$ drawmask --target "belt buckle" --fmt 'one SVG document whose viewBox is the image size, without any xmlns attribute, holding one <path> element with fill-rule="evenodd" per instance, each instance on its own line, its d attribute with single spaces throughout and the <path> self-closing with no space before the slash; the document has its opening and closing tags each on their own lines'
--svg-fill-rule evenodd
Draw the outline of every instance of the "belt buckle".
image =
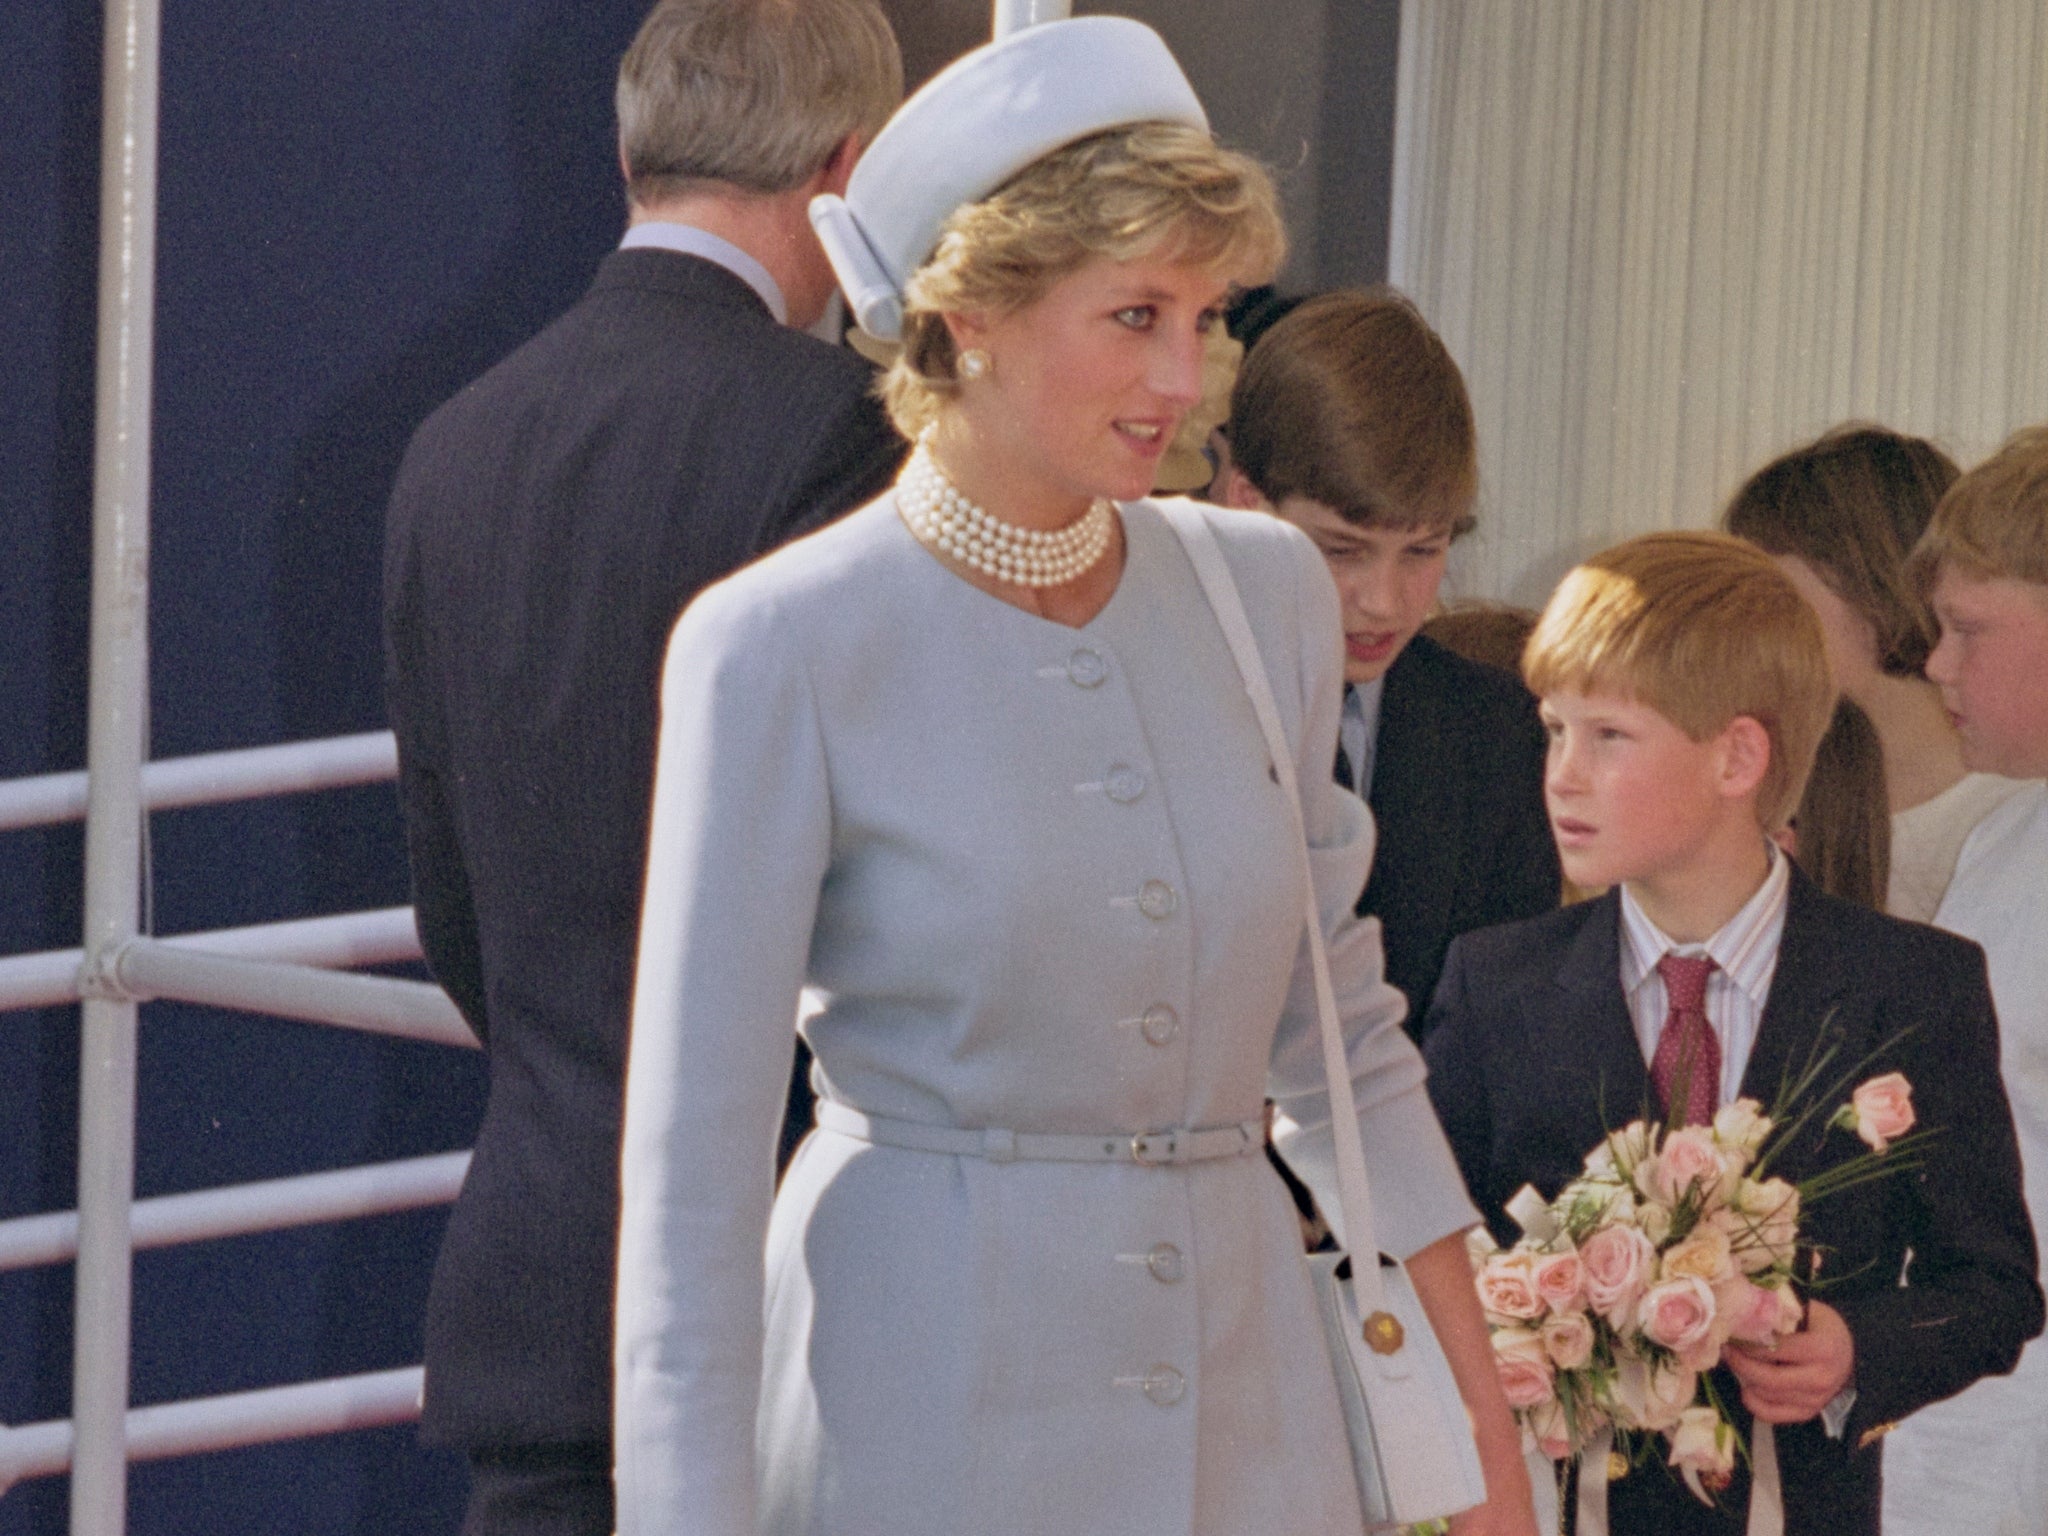
<svg viewBox="0 0 2048 1536">
<path fill-rule="evenodd" d="M 1177 1161 L 1180 1148 L 1178 1130 L 1163 1130 L 1135 1134 L 1130 1140 L 1130 1151 L 1133 1161 L 1142 1166 L 1160 1166 Z"/>
</svg>

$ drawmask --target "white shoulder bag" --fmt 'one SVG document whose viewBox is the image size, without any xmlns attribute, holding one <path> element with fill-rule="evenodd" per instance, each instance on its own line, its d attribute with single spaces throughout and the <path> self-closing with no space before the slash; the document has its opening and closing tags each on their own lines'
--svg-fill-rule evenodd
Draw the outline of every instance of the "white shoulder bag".
<svg viewBox="0 0 2048 1536">
<path fill-rule="evenodd" d="M 1469 1420 L 1449 1366 L 1401 1262 L 1380 1256 L 1374 1236 L 1370 1190 L 1314 886 L 1304 861 L 1305 913 L 1330 1098 L 1339 1204 L 1351 1254 L 1367 1257 L 1362 1265 L 1340 1250 L 1305 1256 L 1321 1314 L 1352 1456 L 1366 1526 L 1380 1530 L 1442 1517 L 1484 1502 L 1485 1482 Z M 1203 510 L 1190 503 L 1162 508 L 1188 555 L 1233 654 L 1261 728 L 1297 834 L 1305 850 L 1306 834 L 1292 752 L 1285 738 L 1266 671 L 1233 579 Z"/>
</svg>

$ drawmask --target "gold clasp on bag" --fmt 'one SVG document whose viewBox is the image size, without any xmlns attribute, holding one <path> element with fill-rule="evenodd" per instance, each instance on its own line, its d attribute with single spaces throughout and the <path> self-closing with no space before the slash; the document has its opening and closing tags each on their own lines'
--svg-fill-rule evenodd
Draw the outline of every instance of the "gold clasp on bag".
<svg viewBox="0 0 2048 1536">
<path fill-rule="evenodd" d="M 1363 1340 L 1370 1349 L 1381 1355 L 1391 1355 L 1400 1349 L 1405 1341 L 1405 1332 L 1399 1320 L 1384 1311 L 1376 1311 L 1366 1318 L 1362 1326 Z"/>
</svg>

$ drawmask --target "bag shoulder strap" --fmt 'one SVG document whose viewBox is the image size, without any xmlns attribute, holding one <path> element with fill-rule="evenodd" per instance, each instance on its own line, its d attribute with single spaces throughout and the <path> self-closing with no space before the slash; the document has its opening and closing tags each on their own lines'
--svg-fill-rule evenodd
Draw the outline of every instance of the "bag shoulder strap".
<svg viewBox="0 0 2048 1536">
<path fill-rule="evenodd" d="M 1379 1268 L 1371 1199 L 1347 1056 L 1344 1050 L 1313 877 L 1307 857 L 1307 837 L 1293 755 L 1285 737 L 1269 679 L 1238 590 L 1205 511 L 1190 501 L 1158 506 L 1183 544 L 1234 658 L 1262 732 L 1303 853 L 1304 915 L 1315 987 L 1331 1112 L 1337 1186 L 1347 1248 L 1353 1255 L 1370 1255 L 1370 1261 L 1352 1263 L 1353 1283 L 1365 1312 L 1383 1310 L 1386 1304 Z"/>
</svg>

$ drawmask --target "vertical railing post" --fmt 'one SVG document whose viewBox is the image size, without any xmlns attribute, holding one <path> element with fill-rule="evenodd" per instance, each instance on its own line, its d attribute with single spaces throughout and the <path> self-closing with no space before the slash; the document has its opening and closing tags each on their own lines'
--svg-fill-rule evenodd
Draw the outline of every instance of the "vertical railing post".
<svg viewBox="0 0 2048 1536">
<path fill-rule="evenodd" d="M 992 37 L 998 40 L 1016 31 L 1051 20 L 1067 18 L 1071 13 L 1073 0 L 993 0 Z"/>
<path fill-rule="evenodd" d="M 71 1536 L 120 1536 L 125 1528 L 126 1461 L 125 1422 L 129 1392 L 131 1267 L 130 1212 L 133 1190 L 136 1071 L 136 1005 L 107 980 L 111 956 L 138 931 L 142 837 L 141 770 L 147 729 L 149 516 L 160 33 L 160 0 L 107 0 L 105 17 L 88 743 L 88 789 L 78 1180 L 79 1248 L 76 1270 L 73 1405 L 75 1436 L 70 1512 Z"/>
</svg>

